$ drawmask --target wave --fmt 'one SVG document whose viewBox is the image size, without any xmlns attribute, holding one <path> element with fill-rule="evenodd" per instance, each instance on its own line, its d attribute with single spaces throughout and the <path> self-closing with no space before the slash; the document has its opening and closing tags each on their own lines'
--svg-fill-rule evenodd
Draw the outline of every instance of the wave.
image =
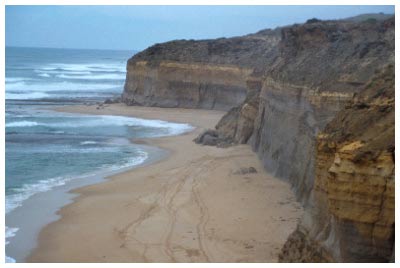
<svg viewBox="0 0 400 268">
<path fill-rule="evenodd" d="M 89 63 L 73 64 L 57 63 L 53 63 L 37 69 L 34 71 L 40 72 L 44 72 L 48 71 L 53 72 L 73 72 L 78 73 L 89 72 L 94 71 L 115 72 L 123 72 L 127 71 L 125 65 L 120 64 L 116 63 Z"/>
<path fill-rule="evenodd" d="M 37 75 L 41 76 L 43 74 L 50 74 L 55 75 L 64 73 L 76 75 L 88 75 L 92 73 L 89 71 L 70 71 L 59 69 L 38 69 L 34 70 L 34 72 L 39 74 Z"/>
<path fill-rule="evenodd" d="M 105 116 L 101 116 L 102 120 L 112 121 L 116 125 L 139 126 L 157 128 L 168 129 L 167 135 L 176 135 L 184 133 L 189 131 L 193 129 L 191 125 L 183 123 L 175 123 L 159 120 L 153 120 L 131 117 L 113 116 L 109 116 L 103 115 Z M 154 134 L 153 136 L 162 136 L 166 135 L 161 133 L 159 134 Z"/>
<path fill-rule="evenodd" d="M 10 238 L 15 236 L 17 231 L 20 229 L 18 228 L 5 226 L 5 245 L 6 245 L 10 243 L 8 240 Z M 5 262 L 8 263 L 15 263 L 16 261 L 16 260 L 8 256 L 5 256 Z"/>
<path fill-rule="evenodd" d="M 8 256 L 5 256 L 5 262 L 8 263 L 15 263 L 16 261 L 16 260 Z"/>
<path fill-rule="evenodd" d="M 148 157 L 148 153 L 139 149 L 138 155 L 132 158 L 127 159 L 124 163 L 114 165 L 104 166 L 93 172 L 78 176 L 71 176 L 57 177 L 48 179 L 44 179 L 32 184 L 25 184 L 20 187 L 15 189 L 13 194 L 6 195 L 5 204 L 6 202 L 5 210 L 6 214 L 12 211 L 18 207 L 22 206 L 23 202 L 32 196 L 36 194 L 41 192 L 45 192 L 57 187 L 64 185 L 68 182 L 75 179 L 81 179 L 86 177 L 93 176 L 100 172 L 110 172 L 125 168 L 132 167 L 143 163 Z"/>
<path fill-rule="evenodd" d="M 184 133 L 194 129 L 190 124 L 175 123 L 159 120 L 152 120 L 129 117 L 105 115 L 95 117 L 91 116 L 81 116 L 80 119 L 87 119 L 76 122 L 45 123 L 41 122 L 31 121 L 19 121 L 6 124 L 6 127 L 29 127 L 42 126 L 56 128 L 84 128 L 88 127 L 109 126 L 140 126 L 145 127 L 167 129 L 167 135 L 176 135 Z M 154 134 L 153 137 L 162 135 L 166 134 L 161 133 L 159 134 Z"/>
<path fill-rule="evenodd" d="M 14 237 L 16 233 L 19 229 L 19 228 L 10 227 L 4 226 L 6 227 L 5 234 L 6 241 L 5 243 L 6 245 L 9 244 L 9 241 L 7 241 L 7 238 Z"/>
<path fill-rule="evenodd" d="M 97 153 L 95 154 L 102 153 L 117 153 L 121 152 L 121 148 L 115 147 L 87 147 L 75 148 L 68 146 L 63 146 L 57 145 L 55 146 L 37 147 L 24 149 L 24 153 L 27 155 L 28 154 L 69 154 L 69 153 L 76 154 L 90 154 Z M 10 150 L 7 151 L 10 152 Z"/>
<path fill-rule="evenodd" d="M 123 83 L 107 83 L 109 84 L 101 83 L 80 83 L 64 82 L 42 83 L 28 84 L 24 82 L 19 82 L 12 84 L 6 84 L 6 92 L 11 93 L 44 92 L 70 91 L 72 90 L 81 91 L 88 91 L 109 90 L 115 88 L 123 87 Z"/>
<path fill-rule="evenodd" d="M 37 74 L 42 77 L 46 77 L 46 78 L 51 76 L 47 73 L 39 73 L 41 74 Z"/>
<path fill-rule="evenodd" d="M 124 80 L 126 77 L 125 73 L 117 74 L 99 74 L 93 73 L 90 75 L 71 75 L 63 74 L 57 75 L 58 78 L 62 78 L 78 80 Z"/>
<path fill-rule="evenodd" d="M 6 83 L 13 83 L 20 82 L 28 80 L 33 80 L 29 78 L 19 77 L 6 77 L 5 80 Z"/>
<path fill-rule="evenodd" d="M 5 98 L 8 100 L 18 100 L 37 99 L 41 99 L 45 98 L 50 97 L 48 94 L 41 92 L 22 93 L 7 93 L 6 91 Z"/>
<path fill-rule="evenodd" d="M 80 145 L 90 145 L 97 144 L 97 142 L 93 141 L 83 141 L 85 142 L 81 142 Z"/>
<path fill-rule="evenodd" d="M 37 126 L 38 124 L 37 122 L 31 121 L 18 121 L 16 122 L 6 123 L 6 127 L 26 127 Z"/>
<path fill-rule="evenodd" d="M 50 131 L 51 133 L 58 134 L 64 134 L 67 132 L 63 131 Z"/>
</svg>

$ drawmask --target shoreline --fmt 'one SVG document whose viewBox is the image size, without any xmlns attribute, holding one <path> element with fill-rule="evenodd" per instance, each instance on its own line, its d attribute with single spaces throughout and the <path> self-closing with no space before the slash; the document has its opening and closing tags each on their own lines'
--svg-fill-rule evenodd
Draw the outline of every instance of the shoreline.
<svg viewBox="0 0 400 268">
<path fill-rule="evenodd" d="M 68 106 L 55 109 L 57 111 L 90 114 L 102 114 L 128 116 L 190 124 L 196 127 L 193 131 L 175 136 L 139 139 L 133 141 L 164 149 L 170 153 L 159 161 L 143 166 L 136 166 L 120 173 L 108 177 L 99 183 L 73 189 L 72 193 L 77 195 L 70 204 L 62 207 L 59 211 L 60 218 L 44 227 L 39 234 L 38 245 L 26 260 L 30 262 L 276 262 L 279 250 L 288 236 L 295 228 L 302 211 L 287 183 L 270 176 L 264 171 L 260 162 L 248 145 L 239 145 L 224 149 L 198 145 L 191 141 L 204 129 L 214 127 L 224 112 L 187 109 L 170 109 L 147 107 L 131 107 L 119 104 L 112 104 L 98 111 L 95 106 Z M 236 174 L 237 169 L 254 166 L 258 172 L 254 174 Z M 82 241 L 77 246 L 76 241 Z"/>
<path fill-rule="evenodd" d="M 150 165 L 168 157 L 168 152 L 159 148 L 138 143 L 136 146 L 141 147 L 148 153 L 148 157 L 143 162 L 127 167 L 123 167 L 113 170 L 100 170 L 90 174 L 74 178 L 65 182 L 66 183 L 43 192 L 36 193 L 27 199 L 23 201 L 22 205 L 18 207 L 6 214 L 6 226 L 11 226 L 11 228 L 17 228 L 16 234 L 7 239 L 8 243 L 6 246 L 7 250 L 7 256 L 10 261 L 19 263 L 24 262 L 26 258 L 37 245 L 38 235 L 41 230 L 47 225 L 60 219 L 59 210 L 68 205 L 74 202 L 79 195 L 73 191 L 77 189 L 94 184 L 105 182 L 108 177 L 143 166 Z M 27 214 L 30 220 L 26 221 Z M 38 207 L 45 209 L 38 210 Z"/>
</svg>

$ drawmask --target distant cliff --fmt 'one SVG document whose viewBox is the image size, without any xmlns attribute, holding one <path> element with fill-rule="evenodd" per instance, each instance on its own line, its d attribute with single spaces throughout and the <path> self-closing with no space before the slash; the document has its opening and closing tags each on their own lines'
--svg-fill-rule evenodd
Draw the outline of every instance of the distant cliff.
<svg viewBox="0 0 400 268">
<path fill-rule="evenodd" d="M 210 109 L 227 110 L 243 102 L 247 93 L 246 81 L 255 72 L 262 73 L 265 63 L 272 61 L 277 52 L 277 47 L 280 37 L 279 31 L 266 30 L 256 34 L 228 39 L 224 38 L 213 40 L 191 41 L 181 40 L 168 42 L 163 44 L 157 44 L 137 54 L 128 61 L 127 68 L 127 76 L 122 98 L 124 102 L 130 105 L 139 105 L 169 107 L 201 108 Z"/>
<path fill-rule="evenodd" d="M 267 171 L 278 177 L 289 181 L 306 210 L 305 216 L 294 234 L 290 237 L 281 254 L 281 261 L 390 261 L 393 250 L 394 226 L 394 203 L 392 189 L 394 182 L 389 155 L 394 149 L 394 137 L 388 132 L 384 136 L 388 143 L 372 141 L 373 135 L 363 137 L 370 126 L 382 126 L 378 121 L 388 115 L 380 110 L 390 111 L 392 103 L 390 82 L 395 78 L 390 65 L 394 63 L 394 17 L 389 18 L 361 16 L 354 19 L 335 21 L 320 21 L 314 18 L 303 24 L 262 31 L 255 34 L 234 38 L 197 41 L 174 41 L 153 46 L 131 58 L 127 64 L 128 73 L 122 100 L 128 104 L 168 107 L 181 107 L 229 110 L 217 125 L 213 138 L 216 144 L 249 143 L 262 160 Z M 384 126 L 395 126 L 388 116 Z M 368 154 L 358 152 L 369 149 Z M 350 115 L 354 110 L 359 116 Z M 374 96 L 375 91 L 384 93 Z M 382 85 L 385 89 L 375 86 Z"/>
</svg>

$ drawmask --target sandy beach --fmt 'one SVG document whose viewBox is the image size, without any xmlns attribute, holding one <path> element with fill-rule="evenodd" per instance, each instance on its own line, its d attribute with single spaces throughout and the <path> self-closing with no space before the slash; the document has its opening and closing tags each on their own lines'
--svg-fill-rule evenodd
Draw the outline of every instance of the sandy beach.
<svg viewBox="0 0 400 268">
<path fill-rule="evenodd" d="M 73 191 L 79 195 L 73 203 L 62 208 L 59 212 L 61 219 L 44 227 L 39 236 L 38 246 L 26 260 L 30 262 L 276 262 L 280 250 L 289 234 L 294 231 L 302 211 L 287 183 L 271 176 L 266 173 L 256 155 L 248 145 L 240 145 L 227 148 L 220 148 L 197 145 L 192 140 L 206 128 L 213 128 L 225 112 L 189 109 L 169 109 L 142 107 L 129 107 L 119 104 L 114 104 L 98 110 L 95 106 L 75 106 L 63 107 L 58 111 L 88 114 L 102 114 L 131 116 L 149 119 L 157 119 L 190 124 L 197 127 L 194 131 L 183 135 L 137 141 L 163 148 L 169 152 L 169 156 L 153 164 L 137 168 L 112 176 L 105 182 L 88 186 Z M 240 169 L 254 167 L 258 173 L 241 174 L 237 173 Z"/>
</svg>

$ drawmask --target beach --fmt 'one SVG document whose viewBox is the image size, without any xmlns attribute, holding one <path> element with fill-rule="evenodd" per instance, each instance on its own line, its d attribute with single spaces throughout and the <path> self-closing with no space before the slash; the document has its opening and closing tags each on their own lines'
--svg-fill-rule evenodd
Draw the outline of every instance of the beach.
<svg viewBox="0 0 400 268">
<path fill-rule="evenodd" d="M 226 148 L 219 148 L 194 144 L 193 139 L 200 133 L 206 129 L 214 127 L 225 112 L 210 110 L 141 107 L 134 107 L 121 104 L 111 104 L 98 109 L 96 105 L 64 106 L 57 111 L 90 114 L 130 116 L 147 119 L 156 119 L 180 123 L 187 123 L 196 127 L 194 131 L 182 135 L 157 138 L 138 139 L 133 142 L 160 147 L 168 152 L 167 156 L 158 161 L 111 176 L 106 181 L 73 190 L 77 196 L 72 203 L 59 210 L 60 219 L 47 225 L 39 234 L 38 245 L 27 259 L 28 262 L 277 262 L 279 253 L 289 234 L 293 232 L 302 213 L 302 208 L 296 201 L 289 184 L 266 173 L 261 163 L 249 145 L 239 145 Z M 239 172 L 252 166 L 258 171 L 254 173 Z"/>
</svg>

